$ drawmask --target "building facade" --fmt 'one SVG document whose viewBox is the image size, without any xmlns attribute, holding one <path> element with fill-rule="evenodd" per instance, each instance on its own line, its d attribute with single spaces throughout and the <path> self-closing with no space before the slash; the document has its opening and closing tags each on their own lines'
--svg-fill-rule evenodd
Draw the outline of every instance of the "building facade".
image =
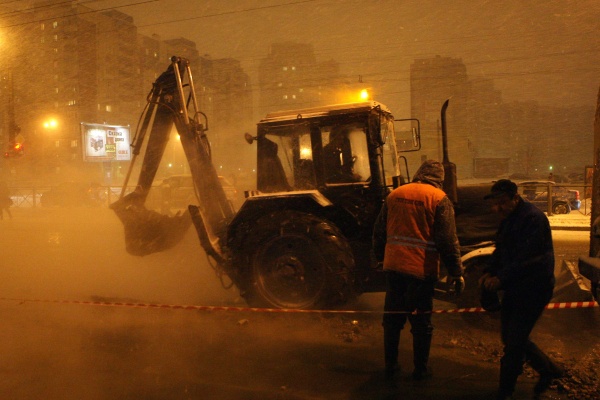
<svg viewBox="0 0 600 400">
<path fill-rule="evenodd" d="M 583 171 L 583 167 L 591 162 L 590 157 L 583 156 L 592 144 L 591 126 L 586 126 L 582 121 L 593 121 L 593 107 L 570 108 L 542 106 L 537 101 L 522 101 L 504 102 L 499 90 L 495 89 L 493 81 L 485 78 L 468 77 L 466 65 L 460 59 L 436 56 L 432 58 L 415 60 L 410 70 L 412 117 L 421 120 L 422 152 L 409 158 L 415 165 L 428 158 L 443 159 L 441 131 L 441 107 L 446 99 L 450 99 L 447 115 L 448 154 L 450 161 L 457 164 L 458 179 L 481 178 L 494 178 L 511 176 L 532 179 L 546 179 L 551 171 L 556 175 L 567 175 L 574 172 Z"/>
<path fill-rule="evenodd" d="M 260 61 L 259 70 L 259 98 L 258 105 L 259 117 L 263 117 L 268 113 L 274 111 L 313 107 L 336 102 L 336 95 L 342 82 L 340 77 L 339 64 L 331 60 L 319 63 L 316 58 L 313 46 L 309 44 L 290 42 L 284 42 L 271 45 L 267 56 Z"/>
</svg>

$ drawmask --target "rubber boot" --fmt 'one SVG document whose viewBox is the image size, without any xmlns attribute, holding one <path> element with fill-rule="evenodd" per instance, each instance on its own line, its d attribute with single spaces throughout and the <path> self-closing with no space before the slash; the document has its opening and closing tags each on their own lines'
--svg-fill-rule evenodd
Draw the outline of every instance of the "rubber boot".
<svg viewBox="0 0 600 400">
<path fill-rule="evenodd" d="M 497 398 L 500 399 L 510 398 L 515 390 L 516 384 L 518 377 L 521 373 L 521 371 L 511 368 L 507 367 L 507 363 L 503 360 L 501 360 L 500 372 L 499 387 Z"/>
<path fill-rule="evenodd" d="M 393 378 L 395 372 L 398 368 L 398 356 L 401 328 L 398 324 L 388 321 L 384 321 L 383 325 L 384 329 L 384 347 L 385 369 L 386 379 L 389 379 Z"/>
<path fill-rule="evenodd" d="M 413 359 L 415 368 L 412 375 L 413 380 L 420 381 L 430 378 L 432 375 L 431 371 L 428 367 L 428 362 L 432 338 L 432 334 L 420 334 L 416 335 L 413 335 Z"/>
<path fill-rule="evenodd" d="M 534 394 L 539 395 L 547 390 L 554 379 L 557 379 L 563 376 L 564 370 L 557 365 L 540 349 L 533 342 L 529 341 L 527 344 L 526 353 L 526 360 L 531 366 L 535 370 L 539 373 L 540 377 L 534 388 Z"/>
</svg>

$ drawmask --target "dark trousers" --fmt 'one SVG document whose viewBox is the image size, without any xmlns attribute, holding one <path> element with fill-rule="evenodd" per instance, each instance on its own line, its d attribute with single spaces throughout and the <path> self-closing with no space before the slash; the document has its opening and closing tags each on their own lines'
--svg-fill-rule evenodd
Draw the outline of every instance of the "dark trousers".
<svg viewBox="0 0 600 400">
<path fill-rule="evenodd" d="M 504 353 L 501 361 L 499 394 L 507 397 L 513 393 L 518 376 L 523 372 L 523 365 L 526 360 L 539 374 L 554 373 L 558 368 L 529 338 L 531 332 L 552 296 L 552 286 L 542 290 L 530 291 L 523 295 L 506 292 L 502 300 L 501 319 L 501 336 L 504 347 Z"/>
<path fill-rule="evenodd" d="M 407 320 L 410 322 L 413 339 L 413 355 L 415 371 L 424 372 L 427 367 L 433 329 L 431 321 L 435 282 L 421 280 L 405 275 L 390 271 L 386 271 L 386 279 L 387 287 L 385 300 L 384 311 L 401 311 L 405 313 L 385 313 L 383 317 L 384 337 L 384 348 L 386 368 L 392 368 L 397 365 L 400 334 Z"/>
</svg>

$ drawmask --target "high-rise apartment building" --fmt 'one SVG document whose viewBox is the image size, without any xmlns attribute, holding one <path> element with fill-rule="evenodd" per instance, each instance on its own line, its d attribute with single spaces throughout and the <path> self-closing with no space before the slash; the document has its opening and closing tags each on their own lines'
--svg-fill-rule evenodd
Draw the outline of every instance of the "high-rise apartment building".
<svg viewBox="0 0 600 400">
<path fill-rule="evenodd" d="M 80 122 L 91 122 L 124 125 L 132 125 L 139 111 L 140 75 L 136 48 L 137 30 L 131 17 L 116 11 L 93 13 L 75 2 L 55 1 L 40 1 L 22 11 L 11 13 L 5 24 L 6 51 L 0 68 L 12 92 L 2 94 L 0 101 L 3 109 L 12 101 L 14 105 L 14 119 L 20 130 L 29 157 L 27 170 L 34 176 L 73 165 L 76 171 L 82 168 L 82 147 L 80 133 Z M 4 119 L 3 126 L 7 127 L 8 119 Z"/>
<path fill-rule="evenodd" d="M 470 83 L 468 79 L 466 67 L 461 59 L 437 56 L 433 58 L 415 60 L 410 66 L 411 98 L 411 116 L 420 120 L 422 149 L 417 156 L 412 155 L 413 162 L 418 163 L 429 158 L 442 160 L 443 156 L 442 143 L 441 118 L 440 111 L 445 101 L 450 98 L 450 104 L 447 110 L 448 150 L 450 160 L 456 164 L 459 176 L 470 176 L 472 172 L 472 146 L 469 141 L 471 136 L 468 128 L 465 123 L 468 118 L 468 110 L 467 105 L 470 92 Z M 419 156 L 419 160 L 414 159 Z"/>
<path fill-rule="evenodd" d="M 261 118 L 268 112 L 287 109 L 304 108 L 333 103 L 336 98 L 336 92 L 339 88 L 340 79 L 338 62 L 332 61 L 318 62 L 312 45 L 308 44 L 289 42 L 271 44 L 268 56 L 261 60 L 259 67 L 259 103 L 258 107 Z"/>
<path fill-rule="evenodd" d="M 440 111 L 444 100 L 450 99 L 447 116 L 449 159 L 456 164 L 459 178 L 494 178 L 510 175 L 540 179 L 547 178 L 551 171 L 556 176 L 583 169 L 590 162 L 589 158 L 578 156 L 585 148 L 591 146 L 592 141 L 591 128 L 574 121 L 593 120 L 593 109 L 585 107 L 568 109 L 564 108 L 543 106 L 537 101 L 522 101 L 504 102 L 500 93 L 490 79 L 469 77 L 464 63 L 459 59 L 437 56 L 432 58 L 415 60 L 411 67 L 411 98 L 412 116 L 421 120 L 422 148 L 418 155 L 413 155 L 411 161 L 416 163 L 425 158 L 443 159 L 440 123 Z M 571 151 L 565 153 L 563 143 L 568 136 Z"/>
<path fill-rule="evenodd" d="M 80 126 L 82 122 L 115 125 L 129 125 L 133 134 L 137 126 L 139 116 L 146 104 L 146 97 L 154 81 L 167 67 L 173 54 L 190 59 L 200 109 L 207 117 L 209 126 L 216 142 L 226 131 L 240 128 L 234 124 L 252 114 L 252 106 L 249 79 L 236 60 L 213 60 L 200 54 L 193 41 L 183 38 L 163 40 L 157 35 L 148 36 L 140 35 L 132 17 L 116 10 L 96 11 L 81 5 L 78 1 L 46 0 L 26 2 L 19 8 L 3 14 L 3 57 L 0 61 L 0 144 L 4 149 L 14 131 L 11 127 L 11 121 L 20 127 L 20 134 L 24 141 L 27 157 L 4 160 L 0 168 L 9 169 L 21 175 L 21 179 L 38 178 L 46 174 L 61 179 L 57 172 L 92 175 L 112 171 L 112 177 L 118 177 L 118 172 L 126 170 L 126 162 L 100 163 L 83 162 Z M 216 103 L 225 105 L 213 109 Z"/>
</svg>

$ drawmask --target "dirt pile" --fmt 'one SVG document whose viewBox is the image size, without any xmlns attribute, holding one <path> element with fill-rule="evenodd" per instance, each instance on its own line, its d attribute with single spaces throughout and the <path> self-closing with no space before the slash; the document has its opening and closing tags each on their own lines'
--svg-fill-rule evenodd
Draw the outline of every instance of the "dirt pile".
<svg viewBox="0 0 600 400">
<path fill-rule="evenodd" d="M 565 398 L 581 400 L 592 400 L 600 398 L 600 380 L 597 375 L 600 370 L 600 343 L 593 348 L 583 358 L 577 359 L 570 357 L 566 357 L 560 352 L 548 352 L 549 356 L 565 369 L 565 374 L 562 378 L 555 380 L 551 386 L 546 398 L 554 398 L 552 393 L 561 395 L 561 398 Z M 449 334 L 441 346 L 448 348 L 460 348 L 465 350 L 482 361 L 499 364 L 503 353 L 502 345 L 498 339 L 483 339 L 479 336 L 469 334 L 464 331 L 449 332 Z M 525 364 L 523 374 L 530 378 L 537 379 L 538 374 L 529 365 Z"/>
</svg>

